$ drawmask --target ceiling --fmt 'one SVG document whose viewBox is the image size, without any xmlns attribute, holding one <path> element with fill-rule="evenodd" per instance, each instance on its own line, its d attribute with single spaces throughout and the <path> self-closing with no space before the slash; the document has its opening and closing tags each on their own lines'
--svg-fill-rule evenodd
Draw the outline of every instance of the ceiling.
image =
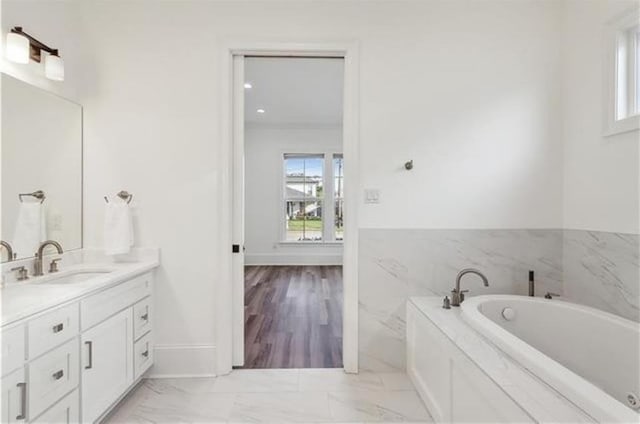
<svg viewBox="0 0 640 424">
<path fill-rule="evenodd" d="M 282 58 L 250 57 L 245 59 L 245 82 L 250 83 L 253 88 L 245 88 L 245 122 L 255 124 L 286 124 L 341 125 L 342 119 L 344 60 L 340 58 Z M 263 109 L 265 113 L 258 113 L 257 109 Z"/>
</svg>

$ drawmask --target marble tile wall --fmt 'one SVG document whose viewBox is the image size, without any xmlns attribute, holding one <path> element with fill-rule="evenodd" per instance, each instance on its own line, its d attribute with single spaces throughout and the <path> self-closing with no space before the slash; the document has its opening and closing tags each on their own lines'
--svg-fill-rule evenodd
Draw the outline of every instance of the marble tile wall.
<svg viewBox="0 0 640 424">
<path fill-rule="evenodd" d="M 384 371 L 405 370 L 405 301 L 410 296 L 449 294 L 459 270 L 466 267 L 476 267 L 483 271 L 490 280 L 490 287 L 484 288 L 477 277 L 470 275 L 463 280 L 463 287 L 470 290 L 469 295 L 498 293 L 527 295 L 529 269 L 536 271 L 536 295 L 540 296 L 548 291 L 561 294 L 569 300 L 601 309 L 636 321 L 640 320 L 640 282 L 639 235 L 634 235 L 576 230 L 428 230 L 360 229 L 359 240 L 359 356 L 361 370 Z"/>
<path fill-rule="evenodd" d="M 466 267 L 476 267 L 483 271 L 490 280 L 490 286 L 485 289 L 477 277 L 469 275 L 464 278 L 463 287 L 470 290 L 469 295 L 499 293 L 526 294 L 528 289 L 528 269 L 536 270 L 537 294 L 549 291 L 560 293 L 562 289 L 562 230 L 423 230 L 361 229 L 359 236 L 359 347 L 360 369 L 379 371 L 405 370 L 405 304 L 408 296 L 433 295 L 445 296 L 453 288 L 458 271 Z"/>
<path fill-rule="evenodd" d="M 607 311 L 640 322 L 640 236 L 629 234 L 576 230 L 564 230 L 563 262 L 564 278 L 563 294 L 572 301 Z"/>
</svg>

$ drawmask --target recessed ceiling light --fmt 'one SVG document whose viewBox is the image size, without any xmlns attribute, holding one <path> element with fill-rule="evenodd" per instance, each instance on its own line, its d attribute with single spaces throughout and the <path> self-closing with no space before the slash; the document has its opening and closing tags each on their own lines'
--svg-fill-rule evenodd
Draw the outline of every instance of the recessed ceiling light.
<svg viewBox="0 0 640 424">
<path fill-rule="evenodd" d="M 265 110 L 263 109 L 257 109 L 257 113 L 264 114 L 265 112 Z"/>
<path fill-rule="evenodd" d="M 252 84 L 248 82 L 244 83 L 244 88 L 246 89 L 250 89 L 252 88 Z"/>
</svg>

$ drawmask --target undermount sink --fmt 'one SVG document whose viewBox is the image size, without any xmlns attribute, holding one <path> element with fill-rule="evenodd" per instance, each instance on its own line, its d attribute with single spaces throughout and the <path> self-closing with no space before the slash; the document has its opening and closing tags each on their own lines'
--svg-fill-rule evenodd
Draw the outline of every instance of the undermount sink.
<svg viewBox="0 0 640 424">
<path fill-rule="evenodd" d="M 81 283 L 93 278 L 103 275 L 112 271 L 110 270 L 104 270 L 95 270 L 79 271 L 62 275 L 47 279 L 38 283 L 38 284 L 57 285 L 64 285 L 68 284 Z"/>
</svg>

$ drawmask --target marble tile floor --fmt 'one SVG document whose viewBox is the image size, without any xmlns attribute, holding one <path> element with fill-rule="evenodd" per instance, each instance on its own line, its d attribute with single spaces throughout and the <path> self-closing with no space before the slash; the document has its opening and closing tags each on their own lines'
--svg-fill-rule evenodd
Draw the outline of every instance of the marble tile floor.
<svg viewBox="0 0 640 424">
<path fill-rule="evenodd" d="M 431 423 L 432 419 L 405 373 L 383 373 L 363 372 L 356 375 L 346 374 L 340 369 L 270 369 L 266 370 L 237 370 L 227 376 L 211 378 L 151 379 L 143 381 L 126 397 L 106 419 L 106 423 L 320 423 L 383 423 L 388 422 Z"/>
</svg>

